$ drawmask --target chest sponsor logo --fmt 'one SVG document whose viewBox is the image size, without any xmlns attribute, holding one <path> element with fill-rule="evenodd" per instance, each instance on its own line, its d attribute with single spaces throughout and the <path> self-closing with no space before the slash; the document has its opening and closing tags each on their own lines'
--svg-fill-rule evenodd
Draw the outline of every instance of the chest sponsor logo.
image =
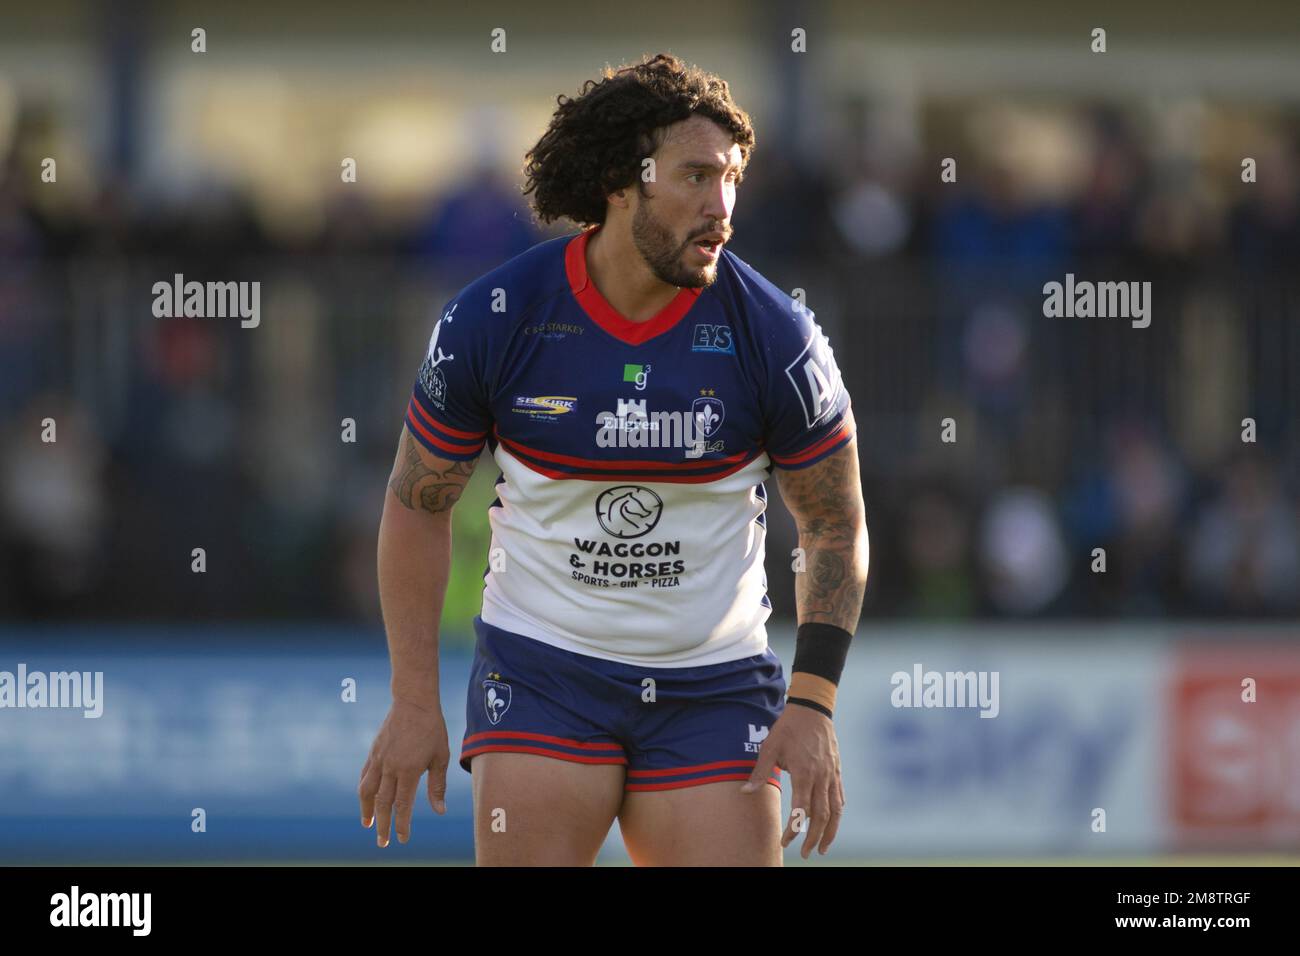
<svg viewBox="0 0 1300 956">
<path fill-rule="evenodd" d="M 633 384 L 636 390 L 643 391 L 647 387 L 649 374 L 652 366 L 648 364 L 643 365 L 637 364 L 625 364 L 623 368 L 623 382 Z"/>
<path fill-rule="evenodd" d="M 516 396 L 512 412 L 526 415 L 532 418 L 550 419 L 573 411 L 576 406 L 577 398 L 573 396 Z"/>
<path fill-rule="evenodd" d="M 573 538 L 574 550 L 569 557 L 571 580 L 593 587 L 634 589 L 644 583 L 653 588 L 679 586 L 679 577 L 685 570 L 685 560 L 646 560 L 673 557 L 682 553 L 680 540 L 660 541 L 627 540 L 644 538 L 657 526 L 663 510 L 663 501 L 654 491 L 639 485 L 621 485 L 608 488 L 599 494 L 594 504 L 597 521 L 605 533 L 620 540 L 614 543 L 578 537 Z"/>
<path fill-rule="evenodd" d="M 558 340 L 563 339 L 570 335 L 582 335 L 584 331 L 582 326 L 574 323 L 552 322 L 540 322 L 523 328 L 524 336 L 535 336 L 547 340 Z"/>
<path fill-rule="evenodd" d="M 725 325 L 703 324 L 696 324 L 694 328 L 691 350 L 695 352 L 710 352 L 728 354 L 735 354 L 735 348 L 731 328 Z"/>
<path fill-rule="evenodd" d="M 685 448 L 685 458 L 700 458 L 704 453 L 725 451 L 725 441 L 715 438 L 725 419 L 725 404 L 716 395 L 714 389 L 700 389 L 700 397 L 694 400 L 690 411 L 648 411 L 646 399 L 618 399 L 617 412 L 603 411 L 596 415 L 596 445 L 600 448 Z"/>
<path fill-rule="evenodd" d="M 598 521 L 603 530 L 617 538 L 638 538 L 650 532 L 659 521 L 663 507 L 662 499 L 650 489 L 635 485 L 622 485 L 605 490 L 597 499 L 595 507 Z"/>
</svg>

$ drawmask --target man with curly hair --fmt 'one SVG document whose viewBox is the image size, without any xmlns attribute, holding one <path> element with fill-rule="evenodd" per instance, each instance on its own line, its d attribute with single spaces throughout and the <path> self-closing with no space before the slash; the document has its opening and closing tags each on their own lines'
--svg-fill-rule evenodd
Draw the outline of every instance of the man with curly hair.
<svg viewBox="0 0 1300 956">
<path fill-rule="evenodd" d="M 477 862 L 482 865 L 591 865 L 616 818 L 631 859 L 639 865 L 781 865 L 783 848 L 803 831 L 802 855 L 830 847 L 845 803 L 832 716 L 838 681 L 861 608 L 869 558 L 851 406 L 830 347 L 810 313 L 727 249 L 737 189 L 755 144 L 751 123 L 721 79 L 662 54 L 587 81 L 577 99 L 561 96 L 547 131 L 527 155 L 527 188 L 539 220 L 572 220 L 583 231 L 543 242 L 465 287 L 440 311 L 409 403 L 379 530 L 379 584 L 392 664 L 392 706 L 363 768 L 359 791 L 363 826 L 378 820 L 378 845 L 387 846 L 392 818 L 406 843 L 420 776 L 427 771 L 429 802 L 442 814 L 450 753 L 439 695 L 437 633 L 450 563 L 451 511 L 486 444 L 500 470 L 490 514 L 492 534 L 459 762 L 472 776 Z M 772 472 L 800 531 L 795 569 L 799 629 L 789 688 L 766 636 L 765 487 Z M 791 774 L 791 815 L 781 826 L 780 771 Z"/>
</svg>

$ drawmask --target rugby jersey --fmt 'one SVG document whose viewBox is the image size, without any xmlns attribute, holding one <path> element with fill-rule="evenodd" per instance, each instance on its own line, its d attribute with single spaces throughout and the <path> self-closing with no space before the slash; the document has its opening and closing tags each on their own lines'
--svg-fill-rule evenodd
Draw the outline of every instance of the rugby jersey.
<svg viewBox="0 0 1300 956">
<path fill-rule="evenodd" d="M 678 667 L 720 663 L 763 653 L 770 607 L 764 570 L 766 479 L 774 468 L 804 469 L 847 445 L 854 431 L 849 398 L 829 344 L 813 314 L 724 247 L 719 257 L 716 282 L 706 288 L 684 288 L 648 321 L 633 322 L 614 310 L 587 275 L 586 243 L 597 228 L 545 241 L 466 286 L 439 313 L 408 405 L 406 424 L 413 437 L 440 458 L 470 460 L 488 448 L 500 470 L 489 515 L 492 535 L 480 617 L 494 626 L 578 653 L 631 664 Z"/>
</svg>

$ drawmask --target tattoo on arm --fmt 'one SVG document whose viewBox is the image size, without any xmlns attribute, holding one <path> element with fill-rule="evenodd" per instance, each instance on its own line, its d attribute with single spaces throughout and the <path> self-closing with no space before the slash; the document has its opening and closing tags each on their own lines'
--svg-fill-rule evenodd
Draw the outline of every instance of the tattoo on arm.
<svg viewBox="0 0 1300 956">
<path fill-rule="evenodd" d="M 428 467 L 420 454 L 419 447 L 409 432 L 405 432 L 401 463 L 395 467 L 389 485 L 399 501 L 407 508 L 413 510 L 418 508 L 434 515 L 449 511 L 459 498 L 474 469 L 475 461 L 448 461 L 448 467 L 441 471 Z"/>
<path fill-rule="evenodd" d="M 804 550 L 806 571 L 796 577 L 796 596 L 799 621 L 831 623 L 853 633 L 859 620 L 865 588 L 867 559 L 867 540 L 855 442 L 807 469 L 777 472 L 778 483 L 783 499 L 798 523 L 800 545 Z"/>
</svg>

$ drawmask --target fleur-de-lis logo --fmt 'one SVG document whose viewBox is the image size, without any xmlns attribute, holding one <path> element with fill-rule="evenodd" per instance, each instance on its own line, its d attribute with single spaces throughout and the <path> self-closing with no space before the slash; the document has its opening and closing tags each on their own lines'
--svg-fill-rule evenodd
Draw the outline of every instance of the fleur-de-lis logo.
<svg viewBox="0 0 1300 956">
<path fill-rule="evenodd" d="M 696 431 L 704 438 L 711 438 L 717 432 L 725 417 L 725 406 L 721 400 L 710 394 L 693 400 L 692 409 Z M 712 389 L 706 390 L 711 393 Z"/>
<path fill-rule="evenodd" d="M 485 692 L 484 700 L 486 713 L 490 722 L 495 725 L 500 721 L 509 708 L 511 700 L 511 689 L 509 684 L 497 680 L 490 679 L 482 681 Z"/>
</svg>

